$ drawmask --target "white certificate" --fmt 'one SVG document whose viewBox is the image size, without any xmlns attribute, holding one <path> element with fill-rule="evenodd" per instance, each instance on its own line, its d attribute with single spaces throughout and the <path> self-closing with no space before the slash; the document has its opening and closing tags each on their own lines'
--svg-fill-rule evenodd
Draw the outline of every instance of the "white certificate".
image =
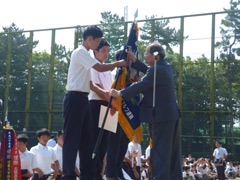
<svg viewBox="0 0 240 180">
<path fill-rule="evenodd" d="M 110 131 L 114 133 L 116 133 L 118 122 L 118 111 L 116 111 L 116 113 L 112 116 L 110 113 L 110 108 L 109 110 L 106 121 L 105 122 L 104 129 Z M 107 110 L 107 107 L 102 105 L 100 109 L 99 123 L 98 127 L 101 128 L 103 121 L 104 118 Z"/>
</svg>

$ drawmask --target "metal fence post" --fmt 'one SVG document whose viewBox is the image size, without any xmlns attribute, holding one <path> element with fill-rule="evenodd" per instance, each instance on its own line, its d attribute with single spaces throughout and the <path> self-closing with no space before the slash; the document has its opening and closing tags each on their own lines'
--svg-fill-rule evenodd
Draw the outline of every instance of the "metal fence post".
<svg viewBox="0 0 240 180">
<path fill-rule="evenodd" d="M 51 126 L 52 110 L 52 103 L 53 87 L 53 83 L 54 67 L 55 50 L 55 30 L 52 30 L 52 34 L 51 49 L 50 65 L 49 74 L 49 81 L 48 98 L 48 117 L 47 126 L 49 131 L 51 130 Z"/>
<path fill-rule="evenodd" d="M 211 46 L 211 66 L 210 89 L 210 121 L 209 125 L 210 131 L 210 152 L 208 153 L 212 154 L 213 149 L 213 145 L 214 129 L 214 69 L 215 47 L 215 14 L 212 14 L 212 29 Z"/>
<path fill-rule="evenodd" d="M 31 85 L 32 69 L 32 58 L 33 42 L 33 31 L 31 31 L 30 34 L 29 43 L 28 60 L 28 76 L 27 83 L 26 96 L 25 113 L 25 118 L 24 127 L 26 131 L 28 131 L 29 125 L 29 113 L 30 101 L 31 89 Z"/>
<path fill-rule="evenodd" d="M 179 66 L 179 77 L 178 75 L 179 80 L 178 89 L 178 101 L 180 112 L 182 111 L 182 75 L 183 59 L 183 52 L 184 36 L 184 17 L 181 17 L 180 28 L 180 49 Z M 182 134 L 182 118 L 180 118 L 180 134 Z"/>
<path fill-rule="evenodd" d="M 11 56 L 12 40 L 12 35 L 10 32 L 8 35 L 8 52 L 7 56 L 6 69 L 6 80 L 5 87 L 4 104 L 3 123 L 2 123 L 4 127 L 6 125 L 6 121 L 4 121 L 8 119 L 5 119 L 8 108 L 8 100 L 9 92 L 10 76 L 10 72 Z"/>
</svg>

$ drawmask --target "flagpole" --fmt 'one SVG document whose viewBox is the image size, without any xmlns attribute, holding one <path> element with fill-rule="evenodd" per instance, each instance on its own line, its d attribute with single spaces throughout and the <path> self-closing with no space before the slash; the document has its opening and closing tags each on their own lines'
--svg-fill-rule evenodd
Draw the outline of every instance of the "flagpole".
<svg viewBox="0 0 240 180">
<path fill-rule="evenodd" d="M 155 136 L 154 138 L 155 134 L 155 108 L 156 92 L 156 80 L 157 64 L 157 57 L 158 53 L 157 51 L 153 53 L 154 57 L 155 57 L 154 66 L 154 74 L 153 89 L 153 109 L 152 113 L 153 117 L 152 124 L 152 151 L 151 155 L 152 165 L 152 179 L 154 179 L 154 152 L 155 146 L 154 148 L 155 144 Z"/>
<path fill-rule="evenodd" d="M 103 134 L 104 130 L 104 126 L 106 121 L 109 110 L 111 106 L 111 103 L 113 98 L 111 95 L 108 105 L 101 127 L 96 143 L 92 154 L 92 159 L 94 159 L 96 155 L 98 148 L 102 139 Z M 122 68 L 118 68 L 118 69 L 115 82 L 113 88 L 116 89 L 117 84 L 119 77 L 119 76 L 122 72 Z M 129 37 L 131 36 L 129 36 L 126 44 L 125 45 L 123 50 L 121 54 L 119 59 L 122 58 L 125 52 L 125 49 L 129 48 L 128 47 Z M 133 28 L 133 26 L 136 20 L 136 18 L 138 15 L 138 9 L 137 9 L 134 15 L 134 19 L 131 29 L 130 34 Z"/>
</svg>

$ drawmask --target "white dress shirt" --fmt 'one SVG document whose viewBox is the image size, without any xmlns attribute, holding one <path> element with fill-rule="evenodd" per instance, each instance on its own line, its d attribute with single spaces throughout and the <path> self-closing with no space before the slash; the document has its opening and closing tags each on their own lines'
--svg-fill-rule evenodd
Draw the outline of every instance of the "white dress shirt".
<svg viewBox="0 0 240 180">
<path fill-rule="evenodd" d="M 136 158 L 137 164 L 135 165 L 140 166 L 141 166 L 141 155 L 142 157 L 141 145 L 133 142 L 130 142 L 128 145 L 128 151 L 132 154 L 130 155 L 134 155 L 131 153 L 134 151 L 138 151 L 138 153 Z"/>
<path fill-rule="evenodd" d="M 37 164 L 35 154 L 27 150 L 24 152 L 19 151 L 20 156 L 21 168 L 23 170 L 27 169 L 29 172 L 30 173 L 32 174 L 33 173 L 33 169 L 37 168 Z"/>
<path fill-rule="evenodd" d="M 149 145 L 146 150 L 145 153 L 146 158 L 148 158 L 150 155 L 150 150 L 151 152 L 150 146 L 151 145 Z"/>
<path fill-rule="evenodd" d="M 216 159 L 220 159 L 220 158 L 224 159 L 224 156 L 227 156 L 228 154 L 225 148 L 221 147 L 217 148 L 214 150 L 213 157 L 214 155 Z"/>
<path fill-rule="evenodd" d="M 195 179 L 194 174 L 191 172 L 188 173 L 187 172 L 184 171 L 183 174 L 183 178 L 186 178 L 187 177 L 187 173 L 188 174 L 188 177 L 193 177 L 191 178 Z"/>
<path fill-rule="evenodd" d="M 229 167 L 231 166 L 227 167 L 225 171 L 227 174 L 231 172 L 234 174 L 238 171 L 233 167 Z"/>
<path fill-rule="evenodd" d="M 57 160 L 58 160 L 56 155 L 53 149 L 53 148 L 46 146 L 41 145 L 43 144 L 37 143 L 39 144 L 33 147 L 32 147 L 30 151 L 34 153 L 36 157 L 37 165 L 38 168 L 42 170 L 43 174 L 46 175 L 51 173 L 51 163 Z"/>
<path fill-rule="evenodd" d="M 78 91 L 85 92 L 89 93 L 90 89 L 90 75 L 91 77 L 90 71 L 91 67 L 95 65 L 98 61 L 92 57 L 85 47 L 81 45 L 76 49 L 74 50 L 71 56 L 70 67 L 69 65 L 68 73 L 66 90 L 69 91 Z"/>
<path fill-rule="evenodd" d="M 98 71 L 92 68 L 91 69 L 91 79 L 93 83 L 98 84 L 105 90 L 110 90 L 113 83 L 114 76 L 113 75 L 111 72 L 111 71 L 102 72 L 98 72 Z M 89 96 L 89 100 L 102 100 L 102 98 L 100 97 L 94 92 L 90 90 Z M 100 63 L 99 61 L 98 63 Z"/>
<path fill-rule="evenodd" d="M 151 150 L 150 145 L 149 145 L 146 150 L 145 153 L 146 158 L 148 158 L 150 156 Z M 147 166 L 150 166 L 148 165 L 150 164 L 146 163 Z"/>
<path fill-rule="evenodd" d="M 56 145 L 53 149 L 56 155 L 59 162 L 59 170 L 63 171 L 62 170 L 62 164 L 63 166 L 62 157 L 62 147 L 57 144 Z"/>
</svg>

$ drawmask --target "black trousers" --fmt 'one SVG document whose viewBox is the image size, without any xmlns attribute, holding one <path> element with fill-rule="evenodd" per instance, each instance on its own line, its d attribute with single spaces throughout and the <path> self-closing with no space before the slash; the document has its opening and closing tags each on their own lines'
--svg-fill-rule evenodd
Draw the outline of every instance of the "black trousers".
<svg viewBox="0 0 240 180">
<path fill-rule="evenodd" d="M 92 180 L 96 173 L 96 165 L 94 160 L 92 160 L 93 144 L 94 144 L 92 126 L 91 121 L 89 116 L 88 101 L 88 97 L 81 94 L 66 94 L 63 104 L 64 128 L 64 134 L 63 157 L 63 175 L 62 179 L 67 180 L 76 180 L 75 165 L 77 152 L 79 151 L 80 161 L 80 180 Z"/>
<path fill-rule="evenodd" d="M 26 177 L 23 177 L 20 179 L 24 180 L 28 180 L 30 178 Z"/>
<path fill-rule="evenodd" d="M 179 120 L 175 121 L 169 121 L 159 122 L 155 123 L 155 131 L 153 142 L 154 146 L 152 150 L 154 154 L 154 160 L 152 159 L 152 151 L 151 153 L 151 162 L 153 165 L 153 176 L 157 180 L 182 180 L 182 169 L 181 154 L 180 139 L 180 135 Z M 152 138 L 152 124 L 149 124 L 150 131 L 150 135 Z"/>
<path fill-rule="evenodd" d="M 112 178 L 117 177 L 119 177 L 123 179 L 122 169 L 123 165 L 123 160 L 125 156 L 128 146 L 129 140 L 121 127 L 119 123 L 117 129 L 116 133 L 111 133 L 109 139 L 109 143 L 107 153 L 106 175 L 106 177 Z"/>
<path fill-rule="evenodd" d="M 62 180 L 62 175 L 57 175 L 57 176 L 55 180 Z"/>
<path fill-rule="evenodd" d="M 218 178 L 220 180 L 225 180 L 225 173 L 224 175 L 225 166 L 216 166 L 217 170 Z"/>
<path fill-rule="evenodd" d="M 101 105 L 106 106 L 107 106 L 108 102 L 101 100 L 91 100 L 89 103 L 91 118 L 93 126 L 94 138 L 94 143 L 93 145 L 95 146 L 100 130 L 99 126 L 98 128 L 100 112 Z M 108 139 L 110 132 L 106 130 L 103 130 L 103 134 L 102 139 L 95 157 L 96 163 L 97 179 L 102 179 L 101 175 L 103 167 L 103 160 L 107 151 L 108 145 Z"/>
<path fill-rule="evenodd" d="M 39 178 L 38 173 L 35 173 L 32 178 L 31 180 L 47 180 L 47 178 L 51 175 L 45 175 L 41 178 Z"/>
</svg>

